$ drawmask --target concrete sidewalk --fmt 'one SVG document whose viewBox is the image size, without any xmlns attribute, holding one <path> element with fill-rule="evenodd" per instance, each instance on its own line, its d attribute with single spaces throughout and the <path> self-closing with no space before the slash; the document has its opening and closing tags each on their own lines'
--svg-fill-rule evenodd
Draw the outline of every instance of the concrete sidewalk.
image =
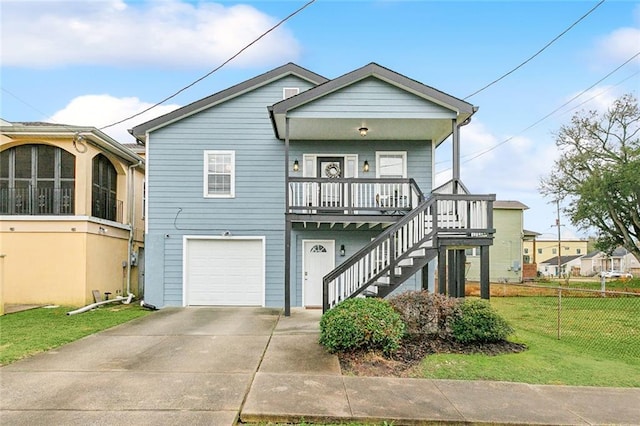
<svg viewBox="0 0 640 426">
<path fill-rule="evenodd" d="M 393 421 L 395 425 L 433 423 L 550 424 L 640 424 L 640 389 L 539 386 L 514 383 L 353 377 L 341 375 L 337 357 L 326 353 L 318 343 L 320 311 L 293 310 L 291 317 L 282 317 L 279 310 L 263 308 L 167 308 L 147 316 L 58 348 L 0 368 L 0 425 L 116 425 L 127 424 L 180 425 L 232 425 L 237 422 L 300 421 L 370 422 Z"/>
<path fill-rule="evenodd" d="M 640 389 L 528 385 L 519 383 L 359 377 L 341 376 L 337 357 L 327 354 L 318 344 L 320 312 L 315 311 L 293 310 L 291 318 L 282 317 L 278 323 L 240 414 L 242 422 L 351 422 L 378 423 L 391 420 L 394 424 L 455 423 L 584 425 L 589 424 L 617 424 L 640 425 Z"/>
</svg>

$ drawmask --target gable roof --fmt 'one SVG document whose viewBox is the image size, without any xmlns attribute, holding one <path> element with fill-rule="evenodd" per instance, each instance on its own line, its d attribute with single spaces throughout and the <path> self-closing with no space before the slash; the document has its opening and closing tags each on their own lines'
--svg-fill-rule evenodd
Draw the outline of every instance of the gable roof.
<svg viewBox="0 0 640 426">
<path fill-rule="evenodd" d="M 529 209 L 529 207 L 522 203 L 518 201 L 508 200 L 496 200 L 493 204 L 493 208 L 496 209 L 503 209 L 520 210 L 524 210 Z"/>
<path fill-rule="evenodd" d="M 477 110 L 473 105 L 436 89 L 372 62 L 360 68 L 328 81 L 293 97 L 283 100 L 275 104 L 270 108 L 274 114 L 283 113 L 307 103 L 313 100 L 369 77 L 373 76 L 437 104 L 456 111 L 467 118 Z"/>
<path fill-rule="evenodd" d="M 459 126 L 466 123 L 478 108 L 469 103 L 391 70 L 373 62 L 362 67 L 312 88 L 297 95 L 278 102 L 268 108 L 270 113 L 276 137 L 284 140 L 284 118 L 290 112 L 298 108 L 311 103 L 322 98 L 368 78 L 375 78 L 404 91 L 452 112 Z M 443 141 L 451 132 L 450 130 L 447 135 L 436 141 L 436 145 Z"/>
<path fill-rule="evenodd" d="M 308 70 L 293 63 L 288 63 L 226 89 L 182 107 L 154 119 L 133 127 L 129 132 L 138 140 L 144 143 L 146 139 L 147 132 L 152 131 L 208 108 L 227 100 L 264 85 L 288 75 L 295 75 L 314 84 L 320 84 L 328 81 L 325 77 Z"/>
<path fill-rule="evenodd" d="M 582 255 L 569 255 L 565 256 L 560 256 L 560 264 L 563 265 L 568 263 L 578 258 L 582 258 Z M 543 263 L 553 265 L 557 265 L 558 263 L 558 256 L 555 256 L 539 263 Z"/>
</svg>

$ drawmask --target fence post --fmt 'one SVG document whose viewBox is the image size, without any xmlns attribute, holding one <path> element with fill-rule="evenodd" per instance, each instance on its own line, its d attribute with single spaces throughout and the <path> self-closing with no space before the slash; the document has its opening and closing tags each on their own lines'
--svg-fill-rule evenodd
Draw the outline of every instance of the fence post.
<svg viewBox="0 0 640 426">
<path fill-rule="evenodd" d="M 557 339 L 560 340 L 561 336 L 561 315 L 562 295 L 562 290 L 559 286 L 558 289 L 558 301 L 557 322 Z"/>
</svg>

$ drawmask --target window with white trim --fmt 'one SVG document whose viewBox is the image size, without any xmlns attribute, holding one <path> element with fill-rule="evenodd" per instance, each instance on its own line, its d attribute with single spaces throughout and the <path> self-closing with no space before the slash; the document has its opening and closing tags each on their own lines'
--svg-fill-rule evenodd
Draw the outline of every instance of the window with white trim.
<svg viewBox="0 0 640 426">
<path fill-rule="evenodd" d="M 407 160 L 405 151 L 399 152 L 401 151 L 394 152 L 390 151 L 388 152 L 376 152 L 376 174 L 378 178 L 407 178 Z"/>
<path fill-rule="evenodd" d="M 204 197 L 217 198 L 231 198 L 235 197 L 235 151 L 204 151 Z"/>
</svg>

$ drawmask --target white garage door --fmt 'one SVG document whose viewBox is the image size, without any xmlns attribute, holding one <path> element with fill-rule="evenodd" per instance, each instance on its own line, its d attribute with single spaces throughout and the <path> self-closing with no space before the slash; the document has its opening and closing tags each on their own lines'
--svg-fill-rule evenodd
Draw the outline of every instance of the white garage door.
<svg viewBox="0 0 640 426">
<path fill-rule="evenodd" d="M 241 305 L 264 306 L 264 239 L 187 239 L 186 248 L 185 281 L 186 305 L 222 305 L 237 306 Z"/>
</svg>

